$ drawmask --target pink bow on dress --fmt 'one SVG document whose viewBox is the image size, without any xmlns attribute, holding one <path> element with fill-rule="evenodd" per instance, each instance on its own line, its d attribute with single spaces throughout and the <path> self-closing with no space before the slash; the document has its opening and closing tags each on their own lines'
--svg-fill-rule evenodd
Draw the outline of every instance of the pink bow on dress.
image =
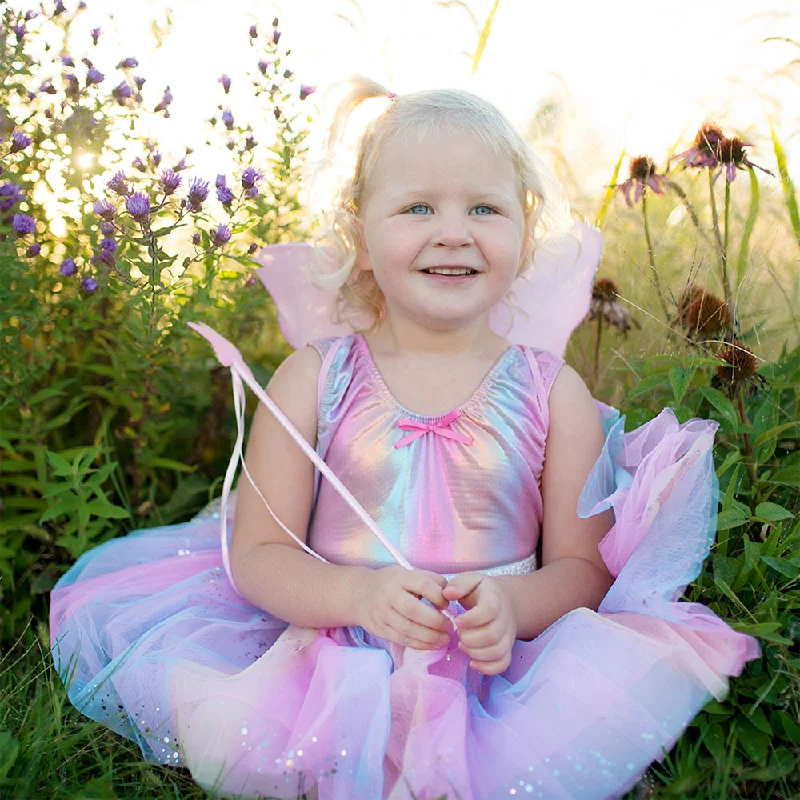
<svg viewBox="0 0 800 800">
<path fill-rule="evenodd" d="M 422 423 L 412 419 L 402 419 L 397 423 L 401 429 L 414 431 L 396 442 L 394 447 L 399 448 L 407 445 L 429 432 L 469 445 L 473 443 L 473 438 L 466 434 L 451 430 L 448 426 L 462 415 L 461 409 L 455 409 L 436 423 Z"/>
</svg>

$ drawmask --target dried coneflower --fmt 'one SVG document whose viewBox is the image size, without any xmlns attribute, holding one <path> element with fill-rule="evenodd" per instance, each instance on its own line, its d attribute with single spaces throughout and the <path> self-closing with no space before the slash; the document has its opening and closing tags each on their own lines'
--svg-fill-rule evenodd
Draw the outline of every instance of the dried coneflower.
<svg viewBox="0 0 800 800">
<path fill-rule="evenodd" d="M 754 167 L 770 175 L 773 173 L 749 160 L 745 150 L 745 146 L 752 146 L 752 143 L 744 142 L 738 137 L 720 139 L 718 150 L 719 168 L 714 176 L 714 180 L 725 170 L 727 182 L 732 182 L 735 178 L 737 169 L 744 169 L 748 167 Z"/>
<path fill-rule="evenodd" d="M 759 362 L 751 350 L 734 338 L 721 350 L 718 356 L 724 363 L 717 367 L 716 374 L 712 382 L 713 387 L 727 390 L 732 397 L 740 387 L 744 388 L 749 386 L 751 391 L 755 391 L 757 385 L 764 385 L 765 379 L 758 374 Z"/>
<path fill-rule="evenodd" d="M 691 336 L 701 334 L 707 335 L 717 333 L 732 326 L 729 310 L 725 301 L 697 286 L 692 285 L 685 290 L 678 304 L 678 314 L 680 322 L 687 330 Z"/>
<path fill-rule="evenodd" d="M 682 153 L 675 155 L 672 159 L 682 159 L 685 166 L 698 168 L 707 167 L 715 168 L 719 162 L 719 144 L 724 138 L 721 128 L 714 123 L 706 122 L 701 127 L 695 137 L 692 147 Z"/>
<path fill-rule="evenodd" d="M 592 291 L 589 320 L 601 320 L 610 326 L 615 327 L 625 334 L 634 326 L 640 328 L 640 324 L 635 318 L 631 317 L 627 308 L 619 300 L 619 294 L 616 284 L 611 280 L 604 277 L 595 281 Z"/>
<path fill-rule="evenodd" d="M 632 159 L 629 166 L 629 179 L 615 187 L 624 194 L 628 207 L 639 201 L 647 187 L 651 188 L 656 194 L 663 195 L 661 184 L 665 176 L 657 174 L 656 166 L 653 160 L 646 156 L 639 156 Z M 630 193 L 634 189 L 634 197 L 632 202 Z"/>
</svg>

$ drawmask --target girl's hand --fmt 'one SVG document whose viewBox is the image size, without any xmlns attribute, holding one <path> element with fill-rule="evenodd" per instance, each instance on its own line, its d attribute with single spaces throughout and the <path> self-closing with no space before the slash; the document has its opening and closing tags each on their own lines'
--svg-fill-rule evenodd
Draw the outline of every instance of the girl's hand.
<svg viewBox="0 0 800 800">
<path fill-rule="evenodd" d="M 457 618 L 459 648 L 471 658 L 470 667 L 481 673 L 489 675 L 503 673 L 510 664 L 513 645 L 516 639 L 517 627 L 510 593 L 501 580 L 473 572 L 460 574 L 451 579 L 444 589 L 442 594 L 447 602 L 457 600 L 468 610 Z"/>
<path fill-rule="evenodd" d="M 444 610 L 449 605 L 443 596 L 442 591 L 447 582 L 445 578 L 433 572 L 422 570 L 409 570 L 397 565 L 365 570 L 362 581 L 358 585 L 354 599 L 356 623 L 373 635 L 398 644 L 421 650 L 439 649 L 449 644 L 451 624 L 444 615 L 424 603 L 421 598 L 429 600 L 436 608 Z"/>
</svg>

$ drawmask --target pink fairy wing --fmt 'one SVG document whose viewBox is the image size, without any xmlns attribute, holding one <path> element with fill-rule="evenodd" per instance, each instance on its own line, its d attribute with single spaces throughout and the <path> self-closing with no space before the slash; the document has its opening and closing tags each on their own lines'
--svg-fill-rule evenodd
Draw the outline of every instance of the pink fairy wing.
<svg viewBox="0 0 800 800">
<path fill-rule="evenodd" d="M 295 349 L 300 349 L 313 339 L 334 336 L 346 336 L 353 332 L 348 322 L 336 323 L 331 319 L 335 311 L 336 291 L 319 289 L 311 283 L 309 273 L 314 247 L 308 243 L 299 242 L 267 246 L 255 254 L 255 260 L 262 266 L 254 270 L 275 302 L 280 328 L 287 342 Z M 318 248 L 324 259 L 331 259 L 332 248 Z"/>
<path fill-rule="evenodd" d="M 491 312 L 490 323 L 493 330 L 515 344 L 532 345 L 563 357 L 570 336 L 589 311 L 593 283 L 603 249 L 603 237 L 598 229 L 577 221 L 567 235 L 562 234 L 545 239 L 537 248 L 531 269 L 513 284 L 511 302 L 521 310 L 513 310 L 505 303 L 498 304 Z"/>
<path fill-rule="evenodd" d="M 588 312 L 592 286 L 602 251 L 603 239 L 599 230 L 583 223 L 575 223 L 569 233 L 550 236 L 538 246 L 531 270 L 514 283 L 512 300 L 519 310 L 512 311 L 505 303 L 498 304 L 490 313 L 491 328 L 512 343 L 532 345 L 563 356 L 570 335 Z M 276 303 L 280 328 L 287 342 L 297 350 L 313 339 L 352 334 L 351 324 L 334 322 L 336 291 L 318 289 L 310 283 L 309 268 L 314 248 L 305 242 L 265 246 L 254 257 L 261 266 L 254 270 Z M 332 249 L 319 248 L 323 258 L 332 260 Z M 367 328 L 370 321 L 365 317 L 355 319 Z"/>
</svg>

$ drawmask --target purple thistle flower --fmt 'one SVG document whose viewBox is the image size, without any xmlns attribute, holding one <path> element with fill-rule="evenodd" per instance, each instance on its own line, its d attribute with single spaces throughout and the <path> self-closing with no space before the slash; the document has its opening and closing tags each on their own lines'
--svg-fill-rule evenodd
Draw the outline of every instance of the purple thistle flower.
<svg viewBox="0 0 800 800">
<path fill-rule="evenodd" d="M 60 57 L 61 63 L 66 66 L 71 67 L 75 67 L 74 61 L 70 55 L 65 54 Z"/>
<path fill-rule="evenodd" d="M 713 178 L 714 183 L 724 169 L 726 173 L 726 179 L 730 184 L 735 178 L 737 169 L 743 169 L 749 167 L 754 167 L 770 175 L 773 173 L 749 160 L 744 149 L 747 145 L 752 147 L 752 143 L 744 142 L 737 137 L 721 139 L 718 145 L 719 168 Z"/>
<path fill-rule="evenodd" d="M 100 224 L 100 230 L 104 236 L 110 236 L 114 234 L 116 229 L 114 225 L 106 221 L 102 221 Z"/>
<path fill-rule="evenodd" d="M 35 257 L 39 255 L 41 250 L 41 243 L 35 242 L 29 246 L 26 251 L 26 257 Z"/>
<path fill-rule="evenodd" d="M 187 169 L 187 165 L 184 157 L 175 165 L 176 166 L 172 169 L 176 172 L 178 172 Z"/>
<path fill-rule="evenodd" d="M 9 153 L 19 152 L 29 146 L 32 142 L 31 138 L 20 131 L 16 130 L 12 133 L 11 140 L 11 147 Z"/>
<path fill-rule="evenodd" d="M 112 97 L 116 100 L 118 104 L 123 106 L 126 104 L 126 100 L 131 97 L 132 91 L 129 85 L 125 81 L 121 81 L 112 91 Z"/>
<path fill-rule="evenodd" d="M 26 29 L 24 24 L 15 24 L 11 27 L 13 31 L 16 36 L 18 43 L 21 43 L 26 33 Z"/>
<path fill-rule="evenodd" d="M 219 81 L 222 85 L 225 94 L 228 94 L 230 89 L 231 83 L 231 79 L 227 74 L 223 74 L 219 79 Z"/>
<path fill-rule="evenodd" d="M 166 169 L 161 173 L 160 185 L 165 195 L 171 195 L 175 192 L 182 182 L 182 178 L 172 170 Z"/>
<path fill-rule="evenodd" d="M 30 216 L 25 214 L 18 213 L 13 216 L 12 223 L 12 227 L 16 234 L 21 237 L 30 234 L 35 233 L 36 228 L 34 219 Z"/>
<path fill-rule="evenodd" d="M 82 57 L 81 61 L 87 68 L 87 69 L 92 67 L 93 66 L 93 62 L 87 57 Z"/>
<path fill-rule="evenodd" d="M 265 75 L 267 68 L 273 64 L 274 62 L 270 60 L 268 61 L 263 60 L 259 60 L 257 65 L 262 74 Z"/>
<path fill-rule="evenodd" d="M 223 111 L 221 118 L 223 122 L 228 130 L 232 129 L 234 125 L 234 118 L 232 112 L 228 109 Z"/>
<path fill-rule="evenodd" d="M 129 196 L 132 192 L 131 187 L 127 184 L 124 172 L 120 170 L 114 174 L 112 178 L 106 184 L 109 189 L 120 196 Z"/>
<path fill-rule="evenodd" d="M 258 34 L 256 25 L 252 25 L 249 29 L 249 36 L 252 40 L 253 39 L 257 38 Z"/>
<path fill-rule="evenodd" d="M 24 191 L 17 185 L 11 182 L 6 182 L 0 186 L 0 211 L 4 212 L 10 210 L 13 206 L 24 198 Z"/>
<path fill-rule="evenodd" d="M 279 21 L 277 17 L 273 19 L 272 26 L 273 28 L 277 28 L 279 24 Z"/>
<path fill-rule="evenodd" d="M 300 100 L 305 100 L 309 95 L 313 94 L 316 90 L 316 86 L 306 85 L 301 85 L 300 90 Z"/>
<path fill-rule="evenodd" d="M 219 202 L 224 206 L 231 204 L 235 198 L 234 194 L 227 186 L 222 186 L 217 188 L 216 195 Z"/>
<path fill-rule="evenodd" d="M 173 100 L 173 96 L 168 85 L 165 90 L 164 94 L 161 100 L 154 110 L 154 114 L 160 111 L 166 111 L 167 107 L 171 104 Z"/>
<path fill-rule="evenodd" d="M 275 119 L 278 120 L 280 119 L 282 112 L 280 108 L 281 107 L 276 106 L 273 111 Z"/>
<path fill-rule="evenodd" d="M 215 181 L 215 187 L 219 189 L 226 186 L 226 176 L 223 174 L 217 174 Z"/>
<path fill-rule="evenodd" d="M 59 268 L 59 273 L 63 276 L 67 277 L 73 275 L 77 270 L 75 262 L 73 258 L 65 258 L 62 262 Z"/>
<path fill-rule="evenodd" d="M 141 90 L 145 82 L 146 82 L 146 78 L 138 76 L 134 76 L 133 80 L 138 90 Z"/>
<path fill-rule="evenodd" d="M 102 82 L 105 78 L 104 74 L 92 66 L 87 72 L 86 81 L 86 85 L 87 87 L 94 84 L 98 84 Z"/>
<path fill-rule="evenodd" d="M 283 77 L 288 80 L 290 78 L 291 78 L 294 73 L 290 70 L 286 69 L 288 70 L 284 70 Z"/>
<path fill-rule="evenodd" d="M 258 243 L 256 242 L 252 242 L 249 246 L 247 251 L 249 255 L 251 255 L 255 253 L 258 249 Z"/>
<path fill-rule="evenodd" d="M 212 245 L 218 247 L 228 242 L 231 237 L 231 231 L 229 227 L 223 224 L 219 224 L 213 235 L 212 240 Z"/>
<path fill-rule="evenodd" d="M 91 30 L 91 35 L 93 43 L 96 46 L 102 31 L 99 27 Z"/>
<path fill-rule="evenodd" d="M 147 167 L 140 157 L 135 157 L 131 163 L 133 167 L 142 172 L 147 172 Z"/>
<path fill-rule="evenodd" d="M 129 69 L 137 67 L 139 63 L 137 59 L 133 57 L 127 57 L 119 62 L 117 65 L 117 69 Z"/>
<path fill-rule="evenodd" d="M 196 246 L 200 244 L 201 240 L 201 234 L 196 232 L 192 236 L 192 243 Z"/>
<path fill-rule="evenodd" d="M 126 208 L 129 214 L 135 219 L 140 222 L 146 219 L 150 212 L 150 200 L 149 195 L 143 192 L 135 192 L 126 200 Z"/>
<path fill-rule="evenodd" d="M 251 199 L 255 199 L 259 195 L 259 191 L 257 187 L 253 186 L 245 191 L 246 196 Z"/>
<path fill-rule="evenodd" d="M 100 245 L 101 250 L 112 252 L 116 252 L 118 248 L 118 244 L 116 240 L 109 237 L 107 237 L 101 240 Z"/>
<path fill-rule="evenodd" d="M 641 156 L 632 159 L 630 163 L 630 172 L 628 180 L 614 187 L 624 193 L 627 205 L 632 206 L 630 194 L 631 189 L 635 187 L 634 203 L 639 201 L 647 187 L 651 188 L 656 194 L 663 195 L 661 183 L 664 179 L 664 175 L 657 175 L 655 163 L 649 157 Z"/>
<path fill-rule="evenodd" d="M 241 181 L 243 188 L 248 189 L 254 188 L 259 181 L 263 178 L 263 175 L 252 167 L 248 167 L 242 172 Z"/>
<path fill-rule="evenodd" d="M 156 152 L 152 154 L 152 161 L 155 167 L 158 167 L 160 164 L 162 159 L 162 155 L 160 152 Z"/>
<path fill-rule="evenodd" d="M 248 136 L 245 141 L 244 149 L 247 151 L 251 150 L 256 147 L 258 143 L 252 136 Z"/>
<path fill-rule="evenodd" d="M 94 213 L 109 222 L 113 220 L 116 213 L 116 209 L 113 203 L 106 199 L 94 201 L 93 208 Z"/>
<path fill-rule="evenodd" d="M 190 182 L 187 200 L 187 204 L 189 211 L 200 211 L 202 204 L 207 198 L 209 189 L 209 183 L 198 177 L 194 177 Z"/>
<path fill-rule="evenodd" d="M 54 10 L 53 17 L 57 17 L 58 16 L 66 11 L 66 9 L 63 3 L 63 0 L 56 0 L 56 5 Z"/>
<path fill-rule="evenodd" d="M 43 81 L 38 90 L 38 93 L 56 94 L 57 91 L 53 84 L 51 79 L 47 79 Z"/>
<path fill-rule="evenodd" d="M 273 43 L 277 45 L 279 41 L 281 36 L 281 32 L 277 29 L 273 31 Z"/>
<path fill-rule="evenodd" d="M 98 285 L 97 281 L 91 277 L 86 277 L 82 279 L 81 285 L 82 289 L 89 293 L 93 293 L 97 289 Z"/>
</svg>

